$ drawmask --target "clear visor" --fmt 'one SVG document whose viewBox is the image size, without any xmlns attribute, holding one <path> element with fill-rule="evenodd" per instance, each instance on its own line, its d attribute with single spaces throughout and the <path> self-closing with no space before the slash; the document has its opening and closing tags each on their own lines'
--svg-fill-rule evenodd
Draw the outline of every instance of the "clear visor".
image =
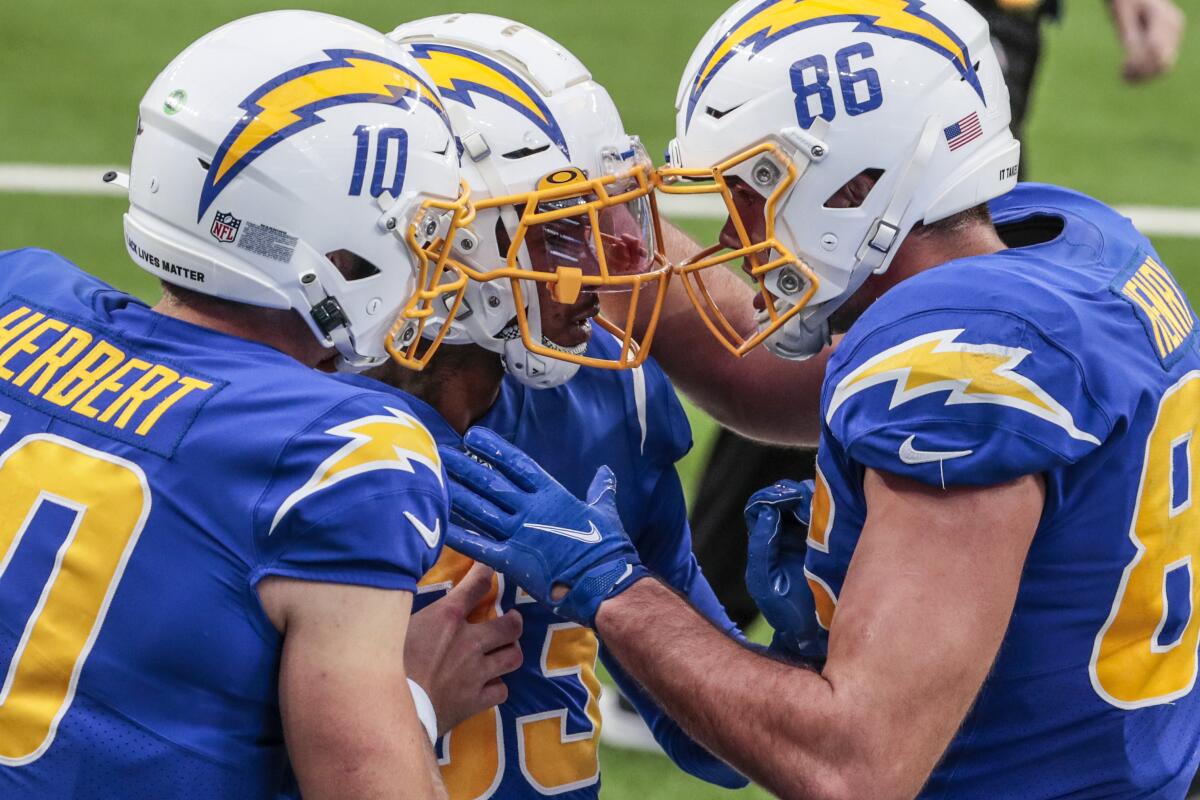
<svg viewBox="0 0 1200 800">
<path fill-rule="evenodd" d="M 530 202 L 523 208 L 524 240 L 533 269 L 539 272 L 577 271 L 585 279 L 582 285 L 594 291 L 629 291 L 634 283 L 621 279 L 650 273 L 661 265 L 655 258 L 658 248 L 650 196 L 641 190 L 641 184 L 634 176 L 619 176 L 609 185 L 607 202 L 589 189 L 575 195 Z"/>
<path fill-rule="evenodd" d="M 658 188 L 664 193 L 684 195 L 717 194 L 722 198 L 729 216 L 720 242 L 707 247 L 674 267 L 675 274 L 682 280 L 691 303 L 713 335 L 734 355 L 743 356 L 768 338 L 806 306 L 819 288 L 819 280 L 811 268 L 776 237 L 775 221 L 779 208 L 797 179 L 797 171 L 790 158 L 772 143 L 763 143 L 708 169 L 659 168 L 657 175 Z M 744 308 L 723 308 L 705 284 L 705 271 L 714 267 L 739 267 L 744 276 L 757 290 L 753 316 Z"/>
<path fill-rule="evenodd" d="M 515 231 L 497 230 L 499 250 L 505 261 L 491 269 L 466 267 L 466 276 L 475 281 L 509 280 L 515 301 L 516 325 L 526 349 L 543 356 L 605 369 L 624 369 L 639 366 L 647 357 L 671 272 L 661 245 L 652 166 L 639 145 L 627 152 L 604 159 L 608 173 L 592 177 L 576 167 L 565 168 L 544 177 L 534 191 L 479 201 L 477 209 L 504 208 L 503 219 L 511 208 L 517 219 Z M 570 353 L 545 341 L 548 318 L 578 315 L 588 303 L 598 308 L 593 292 L 630 292 L 625 319 L 611 319 L 597 312 L 590 318 L 618 339 L 621 349 L 616 359 L 589 357 L 580 344 L 567 344 Z M 538 288 L 540 317 L 531 324 L 528 308 L 530 281 Z"/>
</svg>

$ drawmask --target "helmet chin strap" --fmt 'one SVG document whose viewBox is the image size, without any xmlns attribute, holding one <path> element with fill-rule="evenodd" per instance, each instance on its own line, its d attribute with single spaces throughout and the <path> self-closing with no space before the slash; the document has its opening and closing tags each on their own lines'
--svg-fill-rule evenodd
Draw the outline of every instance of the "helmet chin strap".
<svg viewBox="0 0 1200 800">
<path fill-rule="evenodd" d="M 341 357 L 338 361 L 336 367 L 339 372 L 358 373 L 384 362 L 386 358 L 375 358 L 361 355 L 356 352 L 348 321 L 339 302 L 325 291 L 316 272 L 307 272 L 300 276 L 301 289 L 309 305 L 308 316 L 313 323 L 335 347 Z"/>
<path fill-rule="evenodd" d="M 510 326 L 501 335 L 510 334 L 504 344 L 502 359 L 506 372 L 525 385 L 537 389 L 559 386 L 571 379 L 579 369 L 579 364 L 561 359 L 543 356 L 527 349 L 516 326 Z M 543 334 L 539 297 L 535 287 L 528 297 L 527 316 L 530 338 L 549 348 L 571 353 L 576 349 L 562 348 Z M 581 352 L 586 349 L 586 344 L 576 348 Z"/>
<path fill-rule="evenodd" d="M 856 256 L 857 263 L 851 274 L 851 280 L 845 291 L 834 301 L 828 301 L 809 314 L 799 313 L 783 325 L 763 343 L 776 355 L 789 360 L 804 360 L 816 354 L 831 341 L 829 317 L 857 291 L 871 274 L 883 274 L 890 265 L 891 258 L 902 242 L 901 228 L 917 188 L 925 177 L 925 168 L 933 154 L 942 128 L 940 117 L 930 116 L 926 123 L 883 212 L 871 226 Z"/>
<path fill-rule="evenodd" d="M 867 266 L 873 274 L 882 274 L 890 263 L 889 257 L 899 245 L 901 225 L 908 211 L 917 188 L 925 178 L 925 168 L 933 154 L 938 141 L 938 135 L 942 129 L 940 118 L 932 115 L 927 120 L 916 145 L 882 215 L 873 224 L 856 256 L 859 266 Z M 865 270 L 857 281 L 856 290 L 866 278 Z M 857 266 L 853 273 L 858 278 L 860 271 Z M 844 296 L 854 293 L 849 290 Z"/>
</svg>

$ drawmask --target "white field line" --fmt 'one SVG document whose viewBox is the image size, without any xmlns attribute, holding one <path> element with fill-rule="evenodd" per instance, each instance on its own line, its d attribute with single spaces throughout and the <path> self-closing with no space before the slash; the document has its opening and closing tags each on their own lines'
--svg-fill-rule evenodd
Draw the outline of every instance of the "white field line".
<svg viewBox="0 0 1200 800">
<path fill-rule="evenodd" d="M 101 182 L 101 175 L 115 167 L 101 166 L 68 166 L 37 164 L 0 164 L 0 193 L 14 193 L 18 192 L 65 195 L 100 195 L 119 196 L 125 194 L 122 188 Z M 1200 208 L 1180 208 L 1153 206 L 1118 206 L 1119 211 L 1132 219 L 1139 230 L 1148 235 L 1200 238 Z M 717 196 L 659 196 L 659 206 L 667 216 L 717 220 L 726 216 L 723 202 Z"/>
<path fill-rule="evenodd" d="M 0 192 L 69 195 L 106 195 L 119 196 L 125 194 L 125 190 L 112 184 L 104 184 L 102 177 L 107 171 L 119 169 L 114 166 L 70 166 L 39 164 L 11 164 L 0 164 Z"/>
<path fill-rule="evenodd" d="M 1132 219 L 1138 230 L 1149 236 L 1200 238 L 1200 208 L 1179 208 L 1141 205 L 1135 206 L 1116 206 L 1119 212 Z M 726 217 L 726 210 L 723 201 L 715 195 L 695 195 L 690 197 L 661 195 L 658 199 L 659 209 L 668 217 L 711 219 L 722 219 Z"/>
</svg>

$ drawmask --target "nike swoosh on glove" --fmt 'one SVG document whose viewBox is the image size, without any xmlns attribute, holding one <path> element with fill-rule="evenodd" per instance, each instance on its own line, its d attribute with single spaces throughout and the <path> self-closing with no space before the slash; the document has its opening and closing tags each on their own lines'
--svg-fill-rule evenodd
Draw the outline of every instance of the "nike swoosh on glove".
<svg viewBox="0 0 1200 800">
<path fill-rule="evenodd" d="M 824 660 L 827 650 L 827 633 L 818 622 L 813 595 L 804 572 L 806 544 L 814 487 L 813 480 L 801 482 L 785 480 L 756 492 L 749 500 L 744 512 L 749 532 L 746 580 L 749 593 L 775 631 L 770 651 L 801 660 Z"/>
<path fill-rule="evenodd" d="M 615 478 L 607 466 L 602 466 L 593 477 L 585 502 L 578 499 L 516 447 L 486 428 L 472 428 L 462 440 L 470 455 L 443 446 L 439 450 L 451 481 L 452 525 L 446 536 L 448 546 L 511 577 L 534 598 L 565 618 L 592 627 L 600 604 L 649 574 L 623 529 L 615 504 Z M 564 597 L 554 601 L 551 593 L 559 584 L 568 588 Z"/>
</svg>

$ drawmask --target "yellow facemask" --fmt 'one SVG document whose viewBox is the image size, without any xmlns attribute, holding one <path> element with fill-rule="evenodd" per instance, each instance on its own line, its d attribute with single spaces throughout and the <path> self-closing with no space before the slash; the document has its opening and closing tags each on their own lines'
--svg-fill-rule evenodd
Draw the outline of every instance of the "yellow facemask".
<svg viewBox="0 0 1200 800">
<path fill-rule="evenodd" d="M 658 189 L 666 194 L 690 195 L 715 194 L 721 196 L 741 246 L 733 250 L 718 242 L 673 267 L 673 271 L 683 282 L 689 298 L 703 321 L 719 342 L 735 355 L 741 357 L 760 344 L 805 307 L 819 288 L 819 279 L 806 263 L 784 246 L 775 235 L 776 211 L 797 179 L 798 172 L 791 159 L 775 144 L 763 143 L 710 168 L 691 169 L 662 167 L 657 171 Z M 765 302 L 765 317 L 753 331 L 730 320 L 730 311 L 721 309 L 705 283 L 705 270 L 734 262 L 744 258 L 749 265 L 748 274 Z M 781 301 L 767 286 L 768 275 L 787 293 L 786 302 Z M 735 190 L 730 178 L 741 180 L 746 186 Z M 734 319 L 745 319 L 744 309 L 740 309 Z M 741 211 L 734 193 L 744 198 Z M 748 204 L 762 208 L 745 209 Z"/>
<path fill-rule="evenodd" d="M 438 310 L 434 303 L 444 296 L 450 296 L 448 319 L 457 314 L 467 283 L 466 266 L 450 256 L 459 231 L 469 228 L 477 213 L 470 201 L 470 187 L 463 181 L 458 199 L 451 201 L 427 200 L 421 207 L 408 228 L 406 240 L 411 250 L 417 255 L 418 263 L 414 292 L 403 306 L 386 339 L 385 347 L 394 360 L 407 368 L 420 371 L 429 363 L 448 331 L 448 326 L 444 326 L 428 341 L 422 336 L 430 319 Z M 446 230 L 440 230 L 439 219 L 446 220 Z"/>
<path fill-rule="evenodd" d="M 492 269 L 480 269 L 448 257 L 443 246 L 429 271 L 422 268 L 418 283 L 421 288 L 399 316 L 388 349 L 405 367 L 423 369 L 446 334 L 446 326 L 427 342 L 421 335 L 437 304 L 450 311 L 446 319 L 455 318 L 469 281 L 509 280 L 515 304 L 516 323 L 526 349 L 542 356 L 605 369 L 624 369 L 640 366 L 647 356 L 665 297 L 671 270 L 662 249 L 660 225 L 654 193 L 655 178 L 648 161 L 599 177 L 590 177 L 577 168 L 564 168 L 543 177 L 533 191 L 491 198 L 475 203 L 471 211 L 507 207 L 515 209 L 519 223 L 507 243 L 498 243 L 506 261 Z M 568 305 L 577 302 L 582 292 L 630 291 L 627 318 L 618 322 L 599 314 L 594 321 L 617 338 L 621 349 L 616 359 L 604 359 L 548 347 L 531 329 L 522 281 L 545 284 L 553 301 Z M 647 319 L 639 341 L 633 337 L 640 316 Z M 518 259 L 524 249 L 534 268 L 523 266 Z M 448 237 L 470 224 L 470 220 L 460 219 Z M 641 308 L 648 293 L 650 306 Z"/>
</svg>

